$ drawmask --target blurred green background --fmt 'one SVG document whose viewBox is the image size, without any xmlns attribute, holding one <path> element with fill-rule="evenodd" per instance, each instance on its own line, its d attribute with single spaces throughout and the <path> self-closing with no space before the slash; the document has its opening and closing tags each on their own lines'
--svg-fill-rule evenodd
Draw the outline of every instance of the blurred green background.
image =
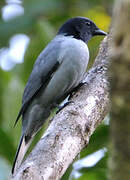
<svg viewBox="0 0 130 180">
<path fill-rule="evenodd" d="M 21 133 L 21 124 L 20 120 L 15 129 L 13 126 L 21 105 L 21 100 L 23 91 L 34 62 L 39 54 L 47 44 L 56 34 L 60 26 L 69 18 L 77 16 L 84 16 L 89 18 L 95 22 L 101 29 L 108 32 L 111 19 L 113 0 L 47 0 L 31 0 L 27 1 L 15 0 L 0 0 L 0 76 L 0 180 L 5 180 L 9 177 L 12 164 Z M 104 121 L 91 137 L 89 146 L 83 150 L 72 165 L 68 169 L 62 180 L 76 180 L 74 179 L 83 180 L 107 180 L 107 161 L 109 154 L 107 149 L 109 136 L 109 116 L 107 116 Z M 102 37 L 94 37 L 89 43 L 90 55 L 91 59 L 89 67 L 92 65 L 94 59 L 97 54 Z"/>
</svg>

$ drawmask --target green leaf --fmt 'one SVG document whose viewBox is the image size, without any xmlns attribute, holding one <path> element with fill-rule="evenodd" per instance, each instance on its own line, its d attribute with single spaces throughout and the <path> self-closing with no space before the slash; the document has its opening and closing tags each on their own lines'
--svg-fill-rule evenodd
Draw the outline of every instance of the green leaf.
<svg viewBox="0 0 130 180">
<path fill-rule="evenodd" d="M 85 178 L 89 180 L 107 180 L 107 167 L 108 153 L 106 152 L 104 157 L 93 166 L 91 167 L 87 167 L 89 168 L 84 167 L 78 170 L 77 172 L 81 174 L 81 176 L 76 180 L 84 180 Z M 73 176 L 72 180 L 76 179 L 74 177 Z"/>
<path fill-rule="evenodd" d="M 72 163 L 67 169 L 67 170 L 61 179 L 62 180 L 69 180 L 69 177 L 71 173 L 73 168 L 72 165 Z"/>
<path fill-rule="evenodd" d="M 14 148 L 10 134 L 7 134 L 1 127 L 0 129 L 0 154 L 4 157 L 11 163 L 12 163 L 14 154 L 15 152 L 15 148 Z"/>
</svg>

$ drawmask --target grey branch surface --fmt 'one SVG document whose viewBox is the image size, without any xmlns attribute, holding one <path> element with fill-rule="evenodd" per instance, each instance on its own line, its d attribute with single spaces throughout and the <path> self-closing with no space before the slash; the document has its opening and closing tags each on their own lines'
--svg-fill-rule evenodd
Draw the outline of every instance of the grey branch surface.
<svg viewBox="0 0 130 180">
<path fill-rule="evenodd" d="M 109 110 L 109 84 L 107 78 L 107 73 L 109 65 L 108 54 L 108 36 L 103 41 L 100 48 L 99 53 L 97 57 L 93 66 L 87 74 L 84 80 L 85 84 L 79 88 L 77 92 L 73 96 L 71 100 L 73 101 L 55 116 L 43 136 L 37 144 L 33 150 L 12 178 L 12 180 L 59 180 L 65 172 L 69 166 L 80 152 L 89 142 L 90 137 L 96 128 L 102 121 L 108 112 Z"/>
</svg>

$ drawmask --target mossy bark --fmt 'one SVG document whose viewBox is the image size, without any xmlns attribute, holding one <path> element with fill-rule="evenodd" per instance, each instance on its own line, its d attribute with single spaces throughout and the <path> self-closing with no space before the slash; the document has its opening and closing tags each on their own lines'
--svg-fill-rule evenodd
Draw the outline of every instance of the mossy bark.
<svg viewBox="0 0 130 180">
<path fill-rule="evenodd" d="M 108 179 L 115 180 L 126 180 L 130 179 L 130 0 L 117 0 L 115 4 L 115 7 L 113 15 L 112 30 L 112 40 L 110 46 L 112 45 L 112 50 L 110 53 L 112 61 L 111 68 L 110 67 L 111 73 L 111 100 L 112 104 L 111 109 L 111 121 L 110 125 L 111 129 L 111 142 L 112 140 L 110 152 L 111 150 L 111 157 L 109 163 L 110 174 L 110 178 Z"/>
</svg>

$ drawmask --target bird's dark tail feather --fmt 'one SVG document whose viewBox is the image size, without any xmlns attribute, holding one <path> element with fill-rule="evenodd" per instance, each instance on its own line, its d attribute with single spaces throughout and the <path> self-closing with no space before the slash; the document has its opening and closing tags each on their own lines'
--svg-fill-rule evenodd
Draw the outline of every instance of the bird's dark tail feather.
<svg viewBox="0 0 130 180">
<path fill-rule="evenodd" d="M 22 134 L 20 141 L 17 151 L 15 157 L 14 162 L 12 168 L 12 174 L 18 169 L 21 164 L 24 157 L 32 141 L 32 139 L 30 139 L 26 144 L 25 140 L 25 136 L 23 135 Z"/>
</svg>

